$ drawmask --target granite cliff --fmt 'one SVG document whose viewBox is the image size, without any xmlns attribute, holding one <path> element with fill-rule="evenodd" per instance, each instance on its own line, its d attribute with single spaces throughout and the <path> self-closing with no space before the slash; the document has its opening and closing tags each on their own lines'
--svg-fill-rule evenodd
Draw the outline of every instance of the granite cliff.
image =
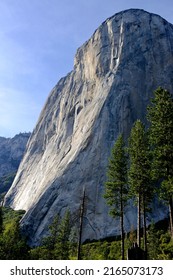
<svg viewBox="0 0 173 280">
<path fill-rule="evenodd" d="M 111 148 L 120 132 L 128 136 L 131 126 L 138 117 L 145 122 L 146 107 L 155 89 L 161 86 L 173 92 L 173 25 L 157 15 L 136 9 L 131 9 L 119 13 L 106 20 L 86 43 L 78 49 L 75 57 L 74 68 L 68 75 L 60 80 L 50 93 L 29 141 L 26 152 L 18 170 L 15 180 L 5 199 L 5 205 L 9 205 L 15 209 L 25 209 L 26 213 L 22 221 L 22 227 L 29 233 L 31 245 L 38 244 L 41 237 L 47 233 L 48 227 L 55 213 L 63 214 L 68 207 L 73 214 L 79 210 L 84 186 L 87 197 L 83 239 L 97 239 L 118 234 L 119 230 L 118 222 L 111 219 L 108 214 L 108 209 L 103 198 L 104 184 L 106 177 L 106 168 Z M 136 211 L 130 204 L 125 219 L 125 231 L 130 230 L 130 224 L 136 225 Z M 165 213 L 159 207 L 153 216 L 157 220 L 164 218 Z"/>
<path fill-rule="evenodd" d="M 2 195 L 1 194 L 7 192 L 14 178 L 15 174 L 16 173 L 25 151 L 26 145 L 30 136 L 30 133 L 20 133 L 11 138 L 0 137 L 0 197 Z"/>
</svg>

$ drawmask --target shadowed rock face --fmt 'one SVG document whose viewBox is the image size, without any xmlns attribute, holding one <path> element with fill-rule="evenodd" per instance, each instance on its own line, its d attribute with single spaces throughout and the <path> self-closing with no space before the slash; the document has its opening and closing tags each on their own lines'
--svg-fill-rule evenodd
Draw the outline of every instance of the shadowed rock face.
<svg viewBox="0 0 173 280">
<path fill-rule="evenodd" d="M 63 214 L 68 207 L 74 215 L 79 210 L 84 186 L 87 197 L 83 239 L 96 239 L 119 234 L 119 221 L 114 221 L 109 217 L 107 207 L 103 198 L 104 184 L 106 177 L 106 169 L 111 148 L 120 132 L 122 131 L 127 138 L 132 125 L 137 118 L 145 121 L 146 107 L 155 89 L 161 86 L 173 92 L 173 26 L 159 16 L 140 10 L 133 9 L 121 12 L 106 20 L 95 32 L 89 41 L 77 50 L 73 71 L 59 81 L 50 94 L 44 107 L 28 144 L 27 151 L 21 164 L 14 182 L 6 197 L 6 204 L 16 209 L 25 209 L 26 213 L 22 221 L 23 228 L 29 232 L 31 244 L 37 244 L 42 236 L 47 232 L 48 226 L 56 213 Z M 134 208 L 129 204 L 125 219 L 125 229 L 130 231 L 130 224 L 136 225 L 136 214 Z M 161 208 L 155 216 L 156 220 L 164 217 L 165 213 Z"/>
<path fill-rule="evenodd" d="M 10 138 L 0 137 L 0 201 L 6 192 L 8 191 L 16 173 L 19 165 L 22 159 L 26 146 L 28 140 L 30 136 L 30 133 L 21 133 L 17 135 L 16 135 L 12 138 Z"/>
<path fill-rule="evenodd" d="M 30 133 L 21 133 L 17 135 L 16 135 L 12 138 L 10 138 L 0 137 L 0 177 L 2 177 L 9 174 L 10 173 L 16 172 L 21 161 L 26 147 L 27 142 L 30 136 Z"/>
</svg>

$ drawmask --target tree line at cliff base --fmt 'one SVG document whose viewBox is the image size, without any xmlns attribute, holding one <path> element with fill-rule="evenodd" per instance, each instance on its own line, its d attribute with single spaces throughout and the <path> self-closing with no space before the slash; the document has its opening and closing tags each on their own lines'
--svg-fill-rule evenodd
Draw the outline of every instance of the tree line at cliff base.
<svg viewBox="0 0 173 280">
<path fill-rule="evenodd" d="M 173 259 L 173 96 L 166 90 L 162 88 L 158 88 L 155 92 L 147 109 L 146 120 L 146 127 L 141 120 L 136 120 L 132 128 L 128 139 L 124 139 L 123 131 L 118 137 L 112 149 L 108 164 L 107 173 L 107 179 L 105 186 L 104 198 L 110 210 L 110 215 L 120 221 L 120 236 L 105 239 L 100 241 L 81 243 L 83 230 L 83 223 L 86 207 L 86 192 L 84 191 L 79 212 L 74 218 L 68 209 L 63 217 L 55 216 L 49 228 L 49 235 L 40 241 L 40 245 L 34 248 L 30 248 L 28 244 L 27 236 L 22 234 L 20 227 L 20 220 L 24 212 L 22 211 L 14 211 L 9 208 L 0 207 L 0 259 L 127 259 L 127 253 L 135 247 L 144 254 L 133 258 L 152 259 Z M 153 220 L 148 226 L 147 221 L 148 214 L 152 217 L 153 205 L 157 201 L 162 204 L 168 209 L 169 217 L 155 224 Z M 124 219 L 130 199 L 137 209 L 137 227 L 135 230 L 133 223 L 131 226 L 131 231 L 127 233 L 124 227 Z"/>
</svg>

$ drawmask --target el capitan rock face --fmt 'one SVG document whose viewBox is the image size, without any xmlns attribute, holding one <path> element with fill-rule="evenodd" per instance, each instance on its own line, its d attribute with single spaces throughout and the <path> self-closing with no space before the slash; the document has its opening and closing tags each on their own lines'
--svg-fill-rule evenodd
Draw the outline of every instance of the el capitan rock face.
<svg viewBox="0 0 173 280">
<path fill-rule="evenodd" d="M 73 71 L 59 81 L 50 94 L 30 139 L 24 158 L 20 166 L 14 182 L 5 199 L 5 204 L 17 209 L 25 209 L 26 213 L 22 221 L 22 226 L 29 232 L 31 244 L 37 244 L 42 236 L 47 232 L 49 224 L 56 213 L 63 214 L 68 207 L 73 214 L 79 210 L 84 186 L 87 197 L 83 239 L 99 239 L 119 233 L 119 223 L 111 219 L 108 214 L 108 209 L 103 198 L 104 184 L 106 177 L 106 170 L 111 148 L 120 132 L 128 136 L 131 126 L 137 118 L 145 120 L 146 107 L 155 89 L 161 86 L 173 92 L 173 26 L 159 16 L 135 9 L 121 12 L 106 20 L 95 32 L 89 41 L 77 50 Z M 125 220 L 125 231 L 130 230 L 130 224 L 136 225 L 136 213 L 134 208 L 129 205 Z M 163 218 L 165 214 L 161 208 L 153 216 L 156 220 Z"/>
</svg>

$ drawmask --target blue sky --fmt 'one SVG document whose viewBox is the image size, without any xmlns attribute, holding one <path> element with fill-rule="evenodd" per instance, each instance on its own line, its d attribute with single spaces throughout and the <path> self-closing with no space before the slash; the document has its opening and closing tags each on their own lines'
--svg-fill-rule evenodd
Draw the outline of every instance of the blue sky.
<svg viewBox="0 0 173 280">
<path fill-rule="evenodd" d="M 160 15 L 173 24 L 173 4 L 172 0 L 99 0 L 0 0 L 0 136 L 11 137 L 20 132 L 28 131 L 32 131 L 36 123 L 42 108 L 47 98 L 49 93 L 58 80 L 72 70 L 74 58 L 77 48 L 81 46 L 94 32 L 105 19 L 122 10 L 133 8 L 140 8 Z"/>
</svg>

